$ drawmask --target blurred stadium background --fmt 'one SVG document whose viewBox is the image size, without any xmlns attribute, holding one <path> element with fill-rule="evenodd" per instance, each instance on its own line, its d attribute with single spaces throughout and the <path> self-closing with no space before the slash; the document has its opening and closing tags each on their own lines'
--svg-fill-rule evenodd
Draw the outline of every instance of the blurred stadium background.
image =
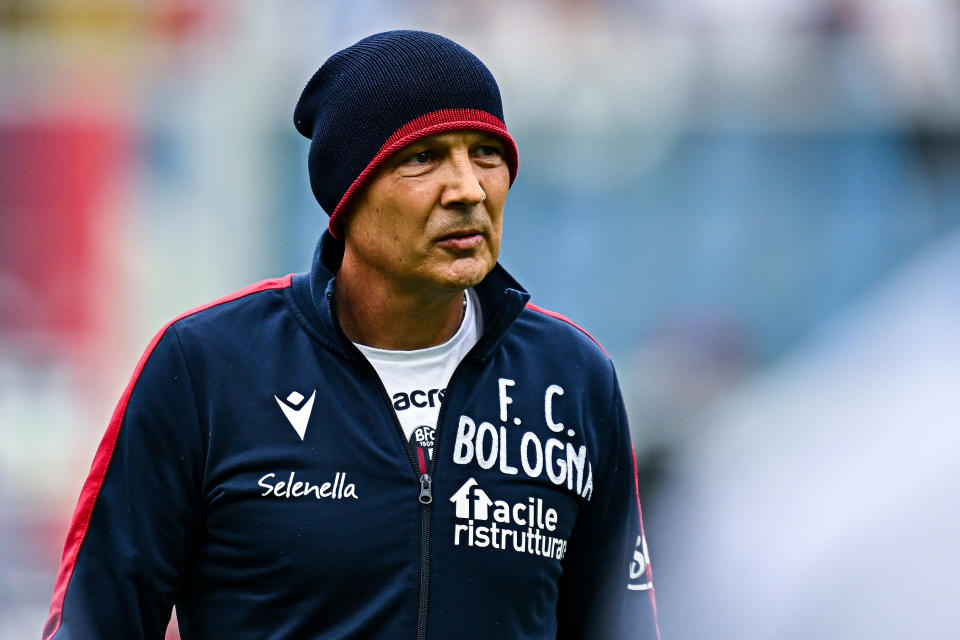
<svg viewBox="0 0 960 640">
<path fill-rule="evenodd" d="M 150 336 L 174 314 L 260 279 L 305 269 L 326 217 L 312 199 L 305 173 L 306 142 L 291 127 L 292 108 L 304 83 L 328 55 L 370 33 L 391 28 L 423 28 L 449 36 L 479 54 L 501 83 L 507 120 L 521 150 L 520 175 L 508 201 L 503 262 L 543 306 L 559 310 L 591 330 L 614 356 L 630 407 L 664 638 L 955 638 L 960 624 L 954 566 L 960 481 L 960 1 L 951 0 L 661 0 L 429 2 L 413 0 L 245 1 L 0 0 L 0 638 L 40 637 L 70 514 L 111 409 Z"/>
</svg>

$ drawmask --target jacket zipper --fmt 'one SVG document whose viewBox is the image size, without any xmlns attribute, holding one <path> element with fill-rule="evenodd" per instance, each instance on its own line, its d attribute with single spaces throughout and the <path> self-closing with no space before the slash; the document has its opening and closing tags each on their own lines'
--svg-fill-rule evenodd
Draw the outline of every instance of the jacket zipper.
<svg viewBox="0 0 960 640">
<path fill-rule="evenodd" d="M 421 530 L 420 537 L 420 569 L 418 599 L 417 632 L 417 640 L 425 640 L 426 632 L 426 617 L 429 592 L 429 557 L 430 535 L 430 510 L 433 499 L 432 492 L 432 480 L 425 461 L 418 460 L 408 443 L 400 422 L 386 389 L 372 364 L 361 354 L 368 370 L 381 391 L 381 396 L 387 405 L 397 433 L 418 480 L 419 493 L 418 498 Z M 441 415 L 443 410 L 443 404 L 441 404 Z M 436 448 L 436 434 L 434 445 Z"/>
<path fill-rule="evenodd" d="M 360 354 L 381 392 L 381 396 L 387 405 L 396 430 L 418 479 L 421 531 L 420 536 L 420 572 L 417 623 L 417 640 L 426 640 L 429 593 L 431 525 L 431 507 L 433 502 L 432 479 L 437 462 L 442 426 L 446 412 L 447 402 L 441 403 L 435 430 L 432 456 L 428 462 L 415 454 L 408 444 L 401 425 L 388 393 L 374 367 Z M 469 353 L 456 367 L 447 386 L 449 392 L 469 357 Z M 448 392 L 445 397 L 450 397 Z"/>
<path fill-rule="evenodd" d="M 431 535 L 432 475 L 435 471 L 438 457 L 441 429 L 446 413 L 447 402 L 441 402 L 434 433 L 433 454 L 428 464 L 422 457 L 418 457 L 408 443 L 401 424 L 385 387 L 376 370 L 366 357 L 351 343 L 356 353 L 365 364 L 368 372 L 381 392 L 381 396 L 386 404 L 397 432 L 418 480 L 421 529 L 421 545 L 420 576 L 417 623 L 417 640 L 426 640 L 427 624 L 427 613 L 429 598 L 430 543 Z M 457 366 L 452 374 L 447 386 L 448 392 L 475 348 L 475 344 Z M 335 309 L 332 297 L 328 295 L 328 302 L 335 318 Z M 344 340 L 349 342 L 345 335 Z"/>
<path fill-rule="evenodd" d="M 420 496 L 419 494 L 421 525 L 421 538 L 420 575 L 417 622 L 417 640 L 425 640 L 427 627 L 427 608 L 429 596 L 430 540 L 431 527 L 430 522 L 430 510 L 433 499 L 432 494 L 432 481 L 429 474 L 423 473 L 420 477 Z"/>
<path fill-rule="evenodd" d="M 445 400 L 441 402 L 434 434 L 433 453 L 425 470 L 421 470 L 420 482 L 421 522 L 421 548 L 420 593 L 418 611 L 417 640 L 425 640 L 427 629 L 427 612 L 429 600 L 430 540 L 431 534 L 430 506 L 433 502 L 432 489 L 432 476 L 435 470 L 439 456 L 440 438 L 443 432 L 442 426 L 444 421 L 448 404 L 446 399 L 450 398 L 450 391 L 469 357 L 469 352 L 455 368 L 447 385 Z"/>
<path fill-rule="evenodd" d="M 432 475 L 435 471 L 438 456 L 441 428 L 445 416 L 447 403 L 441 403 L 435 430 L 432 456 L 429 462 L 416 455 L 408 444 L 400 422 L 386 389 L 372 364 L 357 350 L 366 365 L 368 371 L 381 392 L 381 396 L 387 405 L 396 430 L 418 480 L 421 530 L 420 537 L 420 572 L 417 621 L 417 640 L 425 640 L 427 628 L 427 613 L 429 598 L 430 545 L 431 535 Z M 469 354 L 458 365 L 451 376 L 447 389 L 451 388 Z"/>
</svg>

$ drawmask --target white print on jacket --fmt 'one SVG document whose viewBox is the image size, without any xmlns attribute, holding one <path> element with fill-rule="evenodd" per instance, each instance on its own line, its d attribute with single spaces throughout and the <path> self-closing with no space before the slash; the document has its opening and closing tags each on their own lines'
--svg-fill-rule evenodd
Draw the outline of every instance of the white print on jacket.
<svg viewBox="0 0 960 640">
<path fill-rule="evenodd" d="M 476 479 L 470 478 L 451 496 L 450 501 L 455 504 L 455 517 L 467 523 L 454 524 L 454 545 L 510 551 L 558 559 L 563 559 L 568 541 L 550 534 L 557 529 L 558 515 L 556 509 L 545 507 L 542 498 L 530 498 L 526 501 L 510 504 L 502 500 L 493 500 L 478 485 Z"/>
<path fill-rule="evenodd" d="M 305 431 L 311 414 L 316 394 L 316 390 L 314 390 L 307 402 L 303 402 L 304 396 L 296 391 L 292 391 L 286 398 L 286 403 L 275 395 L 274 397 L 287 419 L 302 441 L 305 435 Z"/>
<path fill-rule="evenodd" d="M 652 588 L 652 582 L 648 581 L 646 568 L 649 563 L 649 555 L 645 538 L 643 535 L 639 535 L 636 542 L 633 559 L 630 563 L 629 570 L 629 580 L 626 588 L 632 590 L 646 590 Z"/>
<path fill-rule="evenodd" d="M 588 500 L 593 496 L 593 471 L 585 445 L 576 446 L 559 438 L 565 435 L 570 438 L 577 435 L 573 425 L 566 426 L 554 420 L 553 407 L 556 398 L 564 395 L 563 387 L 555 384 L 548 385 L 544 393 L 544 420 L 547 427 L 557 436 L 542 441 L 535 431 L 518 429 L 523 423 L 519 416 L 512 417 L 512 426 L 508 427 L 509 417 L 508 405 L 514 403 L 507 390 L 516 385 L 515 381 L 502 377 L 498 381 L 498 390 L 500 410 L 499 420 L 502 424 L 498 427 L 487 421 L 478 422 L 466 415 L 460 415 L 453 454 L 453 463 L 466 466 L 474 461 L 482 470 L 498 466 L 500 472 L 506 475 L 516 475 L 520 470 L 531 479 L 544 476 L 555 485 L 566 485 L 567 489 Z"/>
<path fill-rule="evenodd" d="M 296 480 L 296 473 L 291 471 L 286 480 L 274 481 L 278 474 L 273 473 L 267 473 L 258 480 L 258 485 L 264 490 L 261 495 L 288 499 L 312 496 L 316 499 L 340 499 L 349 498 L 358 499 L 355 484 L 346 482 L 347 473 L 343 472 L 336 472 L 332 482 L 324 482 L 317 484 L 306 481 Z"/>
</svg>

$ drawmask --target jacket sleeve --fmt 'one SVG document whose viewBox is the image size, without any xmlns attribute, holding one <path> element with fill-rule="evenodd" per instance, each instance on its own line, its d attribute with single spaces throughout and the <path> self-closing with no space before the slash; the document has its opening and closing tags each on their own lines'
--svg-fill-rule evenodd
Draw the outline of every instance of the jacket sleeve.
<svg viewBox="0 0 960 640">
<path fill-rule="evenodd" d="M 162 639 L 183 581 L 184 570 L 198 526 L 202 475 L 203 446 L 192 385 L 175 328 L 169 325 L 152 342 L 141 359 L 116 408 L 93 461 L 69 529 L 48 618 L 42 636 L 44 640 L 89 638 Z"/>
<path fill-rule="evenodd" d="M 559 586 L 558 621 L 558 639 L 563 640 L 601 639 L 606 640 L 659 640 L 659 633 L 652 577 L 639 502 L 635 459 L 622 397 L 615 379 L 614 395 L 609 415 L 599 426 L 610 435 L 598 441 L 606 444 L 599 456 L 600 468 L 594 470 L 597 481 L 592 498 L 582 510 L 572 532 Z"/>
</svg>

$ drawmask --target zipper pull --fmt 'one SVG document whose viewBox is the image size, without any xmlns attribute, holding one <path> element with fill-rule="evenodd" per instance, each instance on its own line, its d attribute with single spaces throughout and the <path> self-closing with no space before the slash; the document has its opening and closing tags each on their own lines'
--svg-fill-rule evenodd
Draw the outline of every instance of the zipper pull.
<svg viewBox="0 0 960 640">
<path fill-rule="evenodd" d="M 419 502 L 425 505 L 432 503 L 433 499 L 432 492 L 432 482 L 431 478 L 428 474 L 424 474 L 419 477 L 420 487 L 420 493 L 418 498 Z"/>
</svg>

